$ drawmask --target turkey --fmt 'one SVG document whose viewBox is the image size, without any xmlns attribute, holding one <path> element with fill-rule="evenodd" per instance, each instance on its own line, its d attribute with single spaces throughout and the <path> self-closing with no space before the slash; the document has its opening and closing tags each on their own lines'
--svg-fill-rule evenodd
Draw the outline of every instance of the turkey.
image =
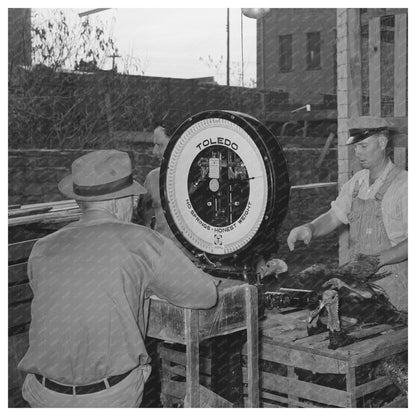
<svg viewBox="0 0 416 416">
<path fill-rule="evenodd" d="M 347 327 L 375 324 L 407 325 L 407 315 L 397 309 L 391 304 L 382 288 L 377 285 L 376 281 L 389 275 L 375 272 L 378 270 L 378 260 L 377 256 L 358 254 L 352 262 L 343 266 L 335 267 L 330 267 L 320 264 L 315 264 L 302 272 L 298 275 L 302 280 L 306 280 L 313 285 L 321 285 L 321 298 L 318 305 L 311 313 L 308 320 L 307 328 L 309 336 L 329 329 L 329 349 L 335 349 L 358 341 L 346 333 Z M 407 394 L 407 364 L 397 359 L 390 359 L 380 362 L 381 371 L 385 373 L 403 393 Z"/>
</svg>

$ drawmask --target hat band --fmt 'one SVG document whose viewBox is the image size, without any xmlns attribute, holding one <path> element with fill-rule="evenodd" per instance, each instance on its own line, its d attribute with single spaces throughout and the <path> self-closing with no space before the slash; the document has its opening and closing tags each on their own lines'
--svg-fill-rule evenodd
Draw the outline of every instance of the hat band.
<svg viewBox="0 0 416 416">
<path fill-rule="evenodd" d="M 99 196 L 108 194 L 116 192 L 126 188 L 133 184 L 133 177 L 131 173 L 129 176 L 120 179 L 113 182 L 108 183 L 100 185 L 88 186 L 84 186 L 78 185 L 74 183 L 73 186 L 73 191 L 78 195 L 87 197 L 90 196 Z"/>
</svg>

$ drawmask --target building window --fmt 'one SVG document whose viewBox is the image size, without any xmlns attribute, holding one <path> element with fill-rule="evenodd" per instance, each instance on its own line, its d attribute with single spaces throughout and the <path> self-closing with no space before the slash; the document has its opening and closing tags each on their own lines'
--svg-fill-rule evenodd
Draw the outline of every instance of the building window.
<svg viewBox="0 0 416 416">
<path fill-rule="evenodd" d="M 288 72 L 292 70 L 292 35 L 284 35 L 279 37 L 279 68 L 280 72 Z"/>
<path fill-rule="evenodd" d="M 320 50 L 320 32 L 312 32 L 307 34 L 307 69 L 321 69 Z"/>
</svg>

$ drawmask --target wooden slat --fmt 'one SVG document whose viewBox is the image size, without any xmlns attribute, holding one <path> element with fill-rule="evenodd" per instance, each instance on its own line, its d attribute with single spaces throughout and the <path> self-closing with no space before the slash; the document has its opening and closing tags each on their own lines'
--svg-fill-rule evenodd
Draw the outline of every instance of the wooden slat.
<svg viewBox="0 0 416 416">
<path fill-rule="evenodd" d="M 247 358 L 248 382 L 248 407 L 255 408 L 259 407 L 259 368 L 258 364 L 259 360 L 259 349 L 258 326 L 258 297 L 257 288 L 253 286 L 248 286 L 246 289 L 245 306 L 246 311 L 247 333 Z"/>
<path fill-rule="evenodd" d="M 288 398 L 275 394 L 269 393 L 271 392 L 260 391 L 260 398 L 262 399 L 260 403 L 260 407 L 271 407 L 285 407 L 278 404 L 291 404 L 291 407 L 306 408 L 319 408 L 322 406 L 315 405 L 310 402 L 302 402 L 295 400 L 289 400 Z M 268 403 L 263 401 L 264 399 L 276 402 L 274 403 Z M 246 388 L 244 392 L 246 393 Z M 246 404 L 246 397 L 245 402 Z"/>
<path fill-rule="evenodd" d="M 26 262 L 18 264 L 12 265 L 8 267 L 8 282 L 9 286 L 22 283 L 28 281 L 27 270 L 27 262 Z"/>
<path fill-rule="evenodd" d="M 394 150 L 394 163 L 399 167 L 403 169 L 407 169 L 406 168 L 407 162 L 406 164 L 407 158 L 407 149 L 404 147 L 395 147 Z"/>
<path fill-rule="evenodd" d="M 392 382 L 388 377 L 384 376 L 383 376 L 364 384 L 360 385 L 356 387 L 356 397 L 358 398 L 374 392 L 386 387 L 392 384 Z"/>
<path fill-rule="evenodd" d="M 33 293 L 29 283 L 24 283 L 22 284 L 9 287 L 8 292 L 8 303 L 9 305 L 21 302 L 31 301 L 33 297 Z"/>
<path fill-rule="evenodd" d="M 395 331 L 371 339 L 365 340 L 353 345 L 350 351 L 350 362 L 354 367 L 371 362 L 395 354 L 405 351 L 407 351 L 408 345 L 408 339 L 407 328 Z"/>
<path fill-rule="evenodd" d="M 183 377 L 186 378 L 186 373 L 185 366 L 175 365 L 177 366 L 171 366 L 164 363 L 162 363 L 161 368 L 161 370 L 171 377 L 173 375 L 178 375 Z M 207 387 L 210 387 L 211 383 L 211 376 L 209 375 L 200 374 L 200 380 L 201 384 Z"/>
<path fill-rule="evenodd" d="M 10 244 L 8 246 L 8 261 L 11 262 L 16 262 L 20 260 L 26 260 L 29 256 L 34 244 L 38 240 L 36 239 L 32 239 L 34 240 L 29 240 L 21 242 Z"/>
<path fill-rule="evenodd" d="M 394 54 L 394 116 L 406 116 L 406 99 L 407 87 L 406 82 L 407 60 L 407 14 L 399 14 L 395 16 L 395 31 Z"/>
<path fill-rule="evenodd" d="M 361 115 L 362 111 L 362 95 L 361 91 L 362 87 L 361 78 L 361 41 L 360 18 L 360 14 L 359 9 L 353 8 L 347 10 L 348 16 L 348 70 L 348 90 L 349 117 L 356 117 Z"/>
<path fill-rule="evenodd" d="M 380 17 L 369 19 L 369 101 L 369 114 L 373 116 L 381 116 L 381 63 L 380 56 L 381 52 L 380 25 Z"/>
<path fill-rule="evenodd" d="M 165 360 L 169 361 L 185 366 L 186 364 L 186 353 L 184 352 L 176 351 L 162 346 L 159 350 L 160 357 Z M 208 374 L 212 373 L 211 372 L 211 359 L 203 357 L 200 357 L 200 372 Z"/>
<path fill-rule="evenodd" d="M 43 224 L 50 224 L 77 221 L 80 217 L 80 213 L 79 209 L 75 209 L 71 208 L 71 209 L 59 211 L 52 212 L 48 212 L 43 214 L 32 215 L 21 217 L 9 218 L 8 223 L 9 227 L 36 223 Z"/>
<path fill-rule="evenodd" d="M 8 322 L 8 327 L 11 328 L 22 325 L 30 323 L 31 319 L 31 302 L 25 302 L 27 303 L 18 304 L 14 306 L 9 307 Z"/>
<path fill-rule="evenodd" d="M 186 394 L 187 400 L 184 407 L 196 408 L 200 407 L 199 380 L 199 315 L 197 310 L 185 309 L 184 315 L 185 323 L 186 360 Z"/>
<path fill-rule="evenodd" d="M 348 365 L 346 375 L 346 388 L 350 395 L 348 405 L 348 407 L 354 408 L 357 407 L 356 394 L 356 381 L 355 368 L 350 365 L 350 363 L 348 363 Z"/>
<path fill-rule="evenodd" d="M 311 352 L 311 349 L 297 343 L 293 343 L 282 346 L 281 344 L 277 345 L 275 341 L 264 337 L 263 336 L 261 346 L 260 359 L 279 363 L 285 365 L 291 365 L 311 371 L 323 373 L 344 374 L 346 373 L 347 357 L 333 356 L 326 347 L 324 351 L 317 352 Z M 246 354 L 246 349 L 244 345 L 243 354 Z"/>
<path fill-rule="evenodd" d="M 198 394 L 201 400 L 201 407 L 210 408 L 229 408 L 233 407 L 231 402 L 226 400 L 205 387 L 199 384 Z M 170 381 L 162 385 L 162 394 L 172 396 L 177 398 L 184 399 L 186 387 L 184 382 Z"/>
<path fill-rule="evenodd" d="M 347 407 L 349 403 L 350 394 L 344 391 L 307 382 L 289 378 L 278 375 L 265 372 L 261 372 L 261 385 L 263 389 L 275 391 L 284 394 L 290 394 L 300 398 L 339 407 Z M 243 367 L 243 373 L 247 371 L 247 369 Z"/>
</svg>

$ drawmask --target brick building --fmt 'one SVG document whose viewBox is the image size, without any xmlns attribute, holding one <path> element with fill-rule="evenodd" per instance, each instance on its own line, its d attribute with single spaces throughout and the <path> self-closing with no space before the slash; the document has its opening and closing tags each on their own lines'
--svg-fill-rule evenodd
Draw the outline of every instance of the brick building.
<svg viewBox="0 0 416 416">
<path fill-rule="evenodd" d="M 271 89 L 281 89 L 289 93 L 291 102 L 316 104 L 322 102 L 323 94 L 336 94 L 336 84 L 337 80 L 336 67 L 336 9 L 293 9 L 288 8 L 284 9 L 274 9 L 257 23 L 257 84 L 260 88 Z"/>
</svg>

